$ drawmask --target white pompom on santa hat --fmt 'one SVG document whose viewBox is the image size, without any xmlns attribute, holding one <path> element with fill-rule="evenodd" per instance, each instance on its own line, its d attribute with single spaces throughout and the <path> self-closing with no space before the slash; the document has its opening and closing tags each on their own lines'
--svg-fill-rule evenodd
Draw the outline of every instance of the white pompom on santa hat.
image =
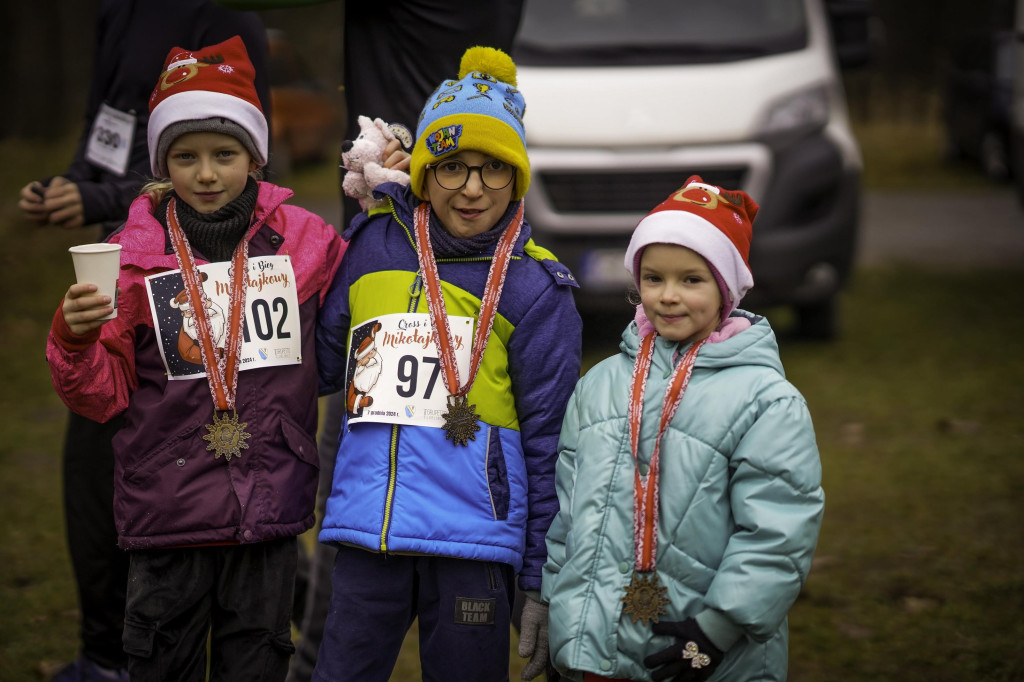
<svg viewBox="0 0 1024 682">
<path fill-rule="evenodd" d="M 249 152 L 258 167 L 266 166 L 269 134 L 267 121 L 254 86 L 255 71 L 242 39 L 235 36 L 223 42 L 196 50 L 175 47 L 168 53 L 163 71 L 151 95 L 149 103 L 150 116 L 147 135 L 152 171 L 155 177 L 167 178 L 166 153 L 174 139 L 188 132 L 222 132 L 238 138 Z"/>
</svg>

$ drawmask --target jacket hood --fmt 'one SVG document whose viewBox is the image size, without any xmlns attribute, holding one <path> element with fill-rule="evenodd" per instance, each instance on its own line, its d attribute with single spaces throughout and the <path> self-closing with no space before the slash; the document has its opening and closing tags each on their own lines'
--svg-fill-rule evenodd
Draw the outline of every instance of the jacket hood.
<svg viewBox="0 0 1024 682">
<path fill-rule="evenodd" d="M 731 315 L 747 317 L 751 324 L 749 328 L 720 342 L 705 344 L 698 355 L 695 367 L 718 369 L 734 366 L 761 365 L 777 371 L 780 375 L 785 376 L 778 349 L 777 338 L 766 318 L 737 308 Z M 636 323 L 631 321 L 622 334 L 619 346 L 621 351 L 635 361 L 641 342 Z M 659 337 L 656 343 L 656 355 L 674 353 L 677 346 L 681 352 L 687 347 Z"/>
</svg>

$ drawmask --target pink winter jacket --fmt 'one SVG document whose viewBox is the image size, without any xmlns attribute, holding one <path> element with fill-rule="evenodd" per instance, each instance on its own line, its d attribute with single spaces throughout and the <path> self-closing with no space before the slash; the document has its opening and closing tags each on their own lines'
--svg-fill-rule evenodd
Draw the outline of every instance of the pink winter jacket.
<svg viewBox="0 0 1024 682">
<path fill-rule="evenodd" d="M 317 379 L 314 327 L 318 311 L 348 245 L 321 218 L 299 207 L 284 204 L 292 191 L 261 182 L 253 223 L 248 233 L 250 263 L 264 256 L 288 256 L 293 275 L 280 279 L 293 288 L 299 310 L 286 305 L 291 296 L 251 296 L 245 307 L 247 345 L 266 361 L 267 354 L 287 355 L 287 364 L 256 364 L 239 372 L 236 403 L 238 421 L 247 423 L 248 447 L 229 460 L 216 457 L 203 438 L 214 414 L 213 401 L 201 365 L 189 365 L 179 351 L 187 337 L 184 310 L 170 302 L 182 289 L 180 274 L 155 280 L 151 302 L 145 277 L 179 269 L 167 232 L 152 215 L 153 205 L 148 195 L 134 200 L 126 225 L 108 240 L 122 245 L 117 317 L 87 336 L 72 335 L 58 307 L 48 340 L 47 356 L 55 389 L 71 410 L 101 423 L 123 412 L 126 424 L 115 438 L 115 516 L 121 548 L 128 549 L 260 541 L 299 534 L 312 526 L 319 465 L 315 440 L 317 425 Z M 286 322 L 289 315 L 298 315 L 298 339 Z M 153 309 L 159 310 L 161 336 L 154 327 Z M 266 338 L 277 345 L 265 347 L 259 342 Z M 197 253 L 197 266 L 206 263 Z"/>
</svg>

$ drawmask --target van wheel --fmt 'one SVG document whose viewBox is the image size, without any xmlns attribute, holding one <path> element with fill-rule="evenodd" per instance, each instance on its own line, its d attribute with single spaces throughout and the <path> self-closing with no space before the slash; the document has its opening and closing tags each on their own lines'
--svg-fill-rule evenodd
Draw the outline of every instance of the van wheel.
<svg viewBox="0 0 1024 682">
<path fill-rule="evenodd" d="M 799 305 L 795 306 L 796 320 L 795 332 L 797 337 L 801 339 L 826 341 L 834 339 L 838 332 L 838 304 L 835 295 L 823 301 L 807 305 Z"/>
</svg>

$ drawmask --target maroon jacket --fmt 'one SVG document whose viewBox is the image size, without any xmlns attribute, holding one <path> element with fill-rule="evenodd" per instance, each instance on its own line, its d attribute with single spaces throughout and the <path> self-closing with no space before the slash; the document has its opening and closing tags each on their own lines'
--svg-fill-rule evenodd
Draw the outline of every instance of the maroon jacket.
<svg viewBox="0 0 1024 682">
<path fill-rule="evenodd" d="M 299 207 L 284 205 L 292 191 L 261 182 L 253 224 L 247 235 L 250 258 L 288 254 L 294 274 L 301 338 L 298 363 L 239 371 L 236 411 L 251 436 L 241 454 L 227 461 L 208 450 L 205 436 L 215 410 L 206 378 L 168 380 L 165 356 L 174 355 L 174 346 L 165 344 L 162 354 L 154 324 L 145 277 L 179 268 L 166 231 L 153 216 L 151 200 L 144 195 L 133 202 L 126 227 L 108 240 L 122 245 L 118 316 L 90 335 L 74 336 L 67 327 L 58 308 L 48 341 L 47 355 L 55 388 L 71 410 L 101 423 L 124 411 L 125 425 L 115 438 L 115 516 L 121 548 L 128 549 L 260 541 L 299 534 L 312 526 L 319 468 L 315 438 L 317 426 L 317 381 L 314 328 L 317 312 L 348 245 L 320 218 Z"/>
</svg>

